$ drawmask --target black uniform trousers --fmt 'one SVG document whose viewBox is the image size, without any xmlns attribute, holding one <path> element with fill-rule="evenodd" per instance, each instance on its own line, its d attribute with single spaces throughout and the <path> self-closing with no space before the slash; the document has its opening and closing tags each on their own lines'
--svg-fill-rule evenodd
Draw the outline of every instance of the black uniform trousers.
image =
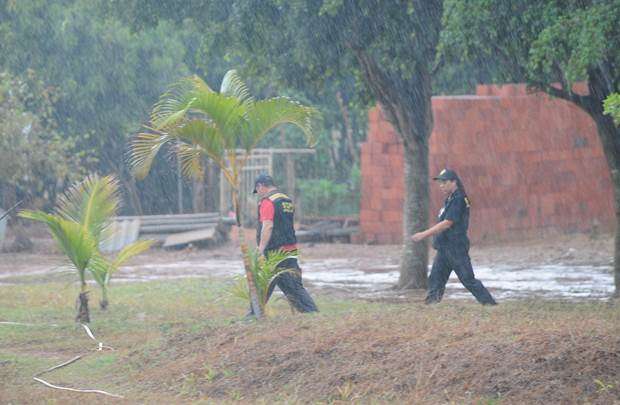
<svg viewBox="0 0 620 405">
<path fill-rule="evenodd" d="M 315 303 L 303 285 L 301 274 L 301 269 L 296 258 L 288 258 L 280 263 L 277 268 L 287 269 L 292 271 L 285 271 L 278 275 L 273 283 L 271 284 L 267 293 L 266 303 L 272 294 L 276 285 L 279 287 L 293 307 L 300 312 L 314 312 L 318 311 Z"/>
<path fill-rule="evenodd" d="M 467 244 L 453 246 L 439 247 L 433 262 L 429 279 L 429 287 L 426 299 L 426 303 L 433 303 L 441 301 L 445 291 L 445 287 L 452 271 L 455 271 L 460 281 L 474 296 L 480 303 L 484 304 L 495 305 L 495 301 L 489 292 L 479 280 L 475 278 L 469 255 L 469 249 Z"/>
</svg>

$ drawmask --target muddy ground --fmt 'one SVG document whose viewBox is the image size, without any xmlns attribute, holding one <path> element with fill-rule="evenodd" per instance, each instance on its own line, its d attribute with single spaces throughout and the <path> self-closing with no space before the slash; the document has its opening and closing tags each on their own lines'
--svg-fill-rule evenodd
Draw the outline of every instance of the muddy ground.
<svg viewBox="0 0 620 405">
<path fill-rule="evenodd" d="M 555 299 L 605 299 L 613 295 L 613 239 L 611 235 L 592 236 L 583 234 L 561 234 L 501 243 L 473 244 L 471 255 L 476 274 L 498 299 L 542 298 Z M 401 245 L 383 245 L 307 243 L 301 245 L 301 261 L 307 285 L 313 290 L 319 290 L 324 293 L 353 298 L 400 300 L 421 299 L 423 292 L 401 292 L 391 289 L 398 280 Z M 199 277 L 231 277 L 242 272 L 241 257 L 234 233 L 231 241 L 221 246 L 204 249 L 190 247 L 180 250 L 155 249 L 135 259 L 115 275 L 116 282 L 128 282 Z M 62 264 L 62 257 L 56 253 L 52 241 L 46 238 L 35 238 L 35 251 L 26 253 L 0 253 L 0 284 L 10 284 L 49 279 L 50 275 L 68 271 Z M 472 299 L 453 273 L 447 288 L 447 297 Z M 248 240 L 253 232 L 248 230 Z"/>
</svg>

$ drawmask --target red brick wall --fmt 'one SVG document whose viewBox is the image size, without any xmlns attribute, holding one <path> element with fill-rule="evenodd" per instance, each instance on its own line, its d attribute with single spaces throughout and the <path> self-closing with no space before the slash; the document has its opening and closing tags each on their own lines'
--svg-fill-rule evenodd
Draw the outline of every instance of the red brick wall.
<svg viewBox="0 0 620 405">
<path fill-rule="evenodd" d="M 594 224 L 601 224 L 603 229 L 612 229 L 614 216 L 611 181 L 594 122 L 587 114 L 570 103 L 540 94 L 527 94 L 523 85 L 479 86 L 477 95 L 434 97 L 432 101 L 435 125 L 430 142 L 430 171 L 433 176 L 446 166 L 457 171 L 464 183 L 472 203 L 470 233 L 473 240 L 496 238 L 548 229 L 567 231 L 589 231 Z M 360 220 L 362 241 L 381 243 L 400 243 L 402 239 L 403 175 L 402 148 L 399 138 L 378 107 L 370 110 L 368 138 L 361 148 L 362 194 Z M 435 185 L 431 182 L 431 224 L 443 200 Z"/>
</svg>

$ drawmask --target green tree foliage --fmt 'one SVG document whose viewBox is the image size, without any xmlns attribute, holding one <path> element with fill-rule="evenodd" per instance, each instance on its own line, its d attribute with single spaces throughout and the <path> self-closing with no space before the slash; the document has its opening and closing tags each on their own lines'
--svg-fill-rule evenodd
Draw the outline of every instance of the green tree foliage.
<svg viewBox="0 0 620 405">
<path fill-rule="evenodd" d="M 614 120 L 617 126 L 620 126 L 620 93 L 613 93 L 605 100 L 604 105 L 605 113 L 611 116 Z"/>
<path fill-rule="evenodd" d="M 59 134 L 64 137 L 73 134 L 76 138 L 76 147 L 81 150 L 93 150 L 97 160 L 88 162 L 87 169 L 118 174 L 122 184 L 128 186 L 128 175 L 124 163 L 125 145 L 131 133 L 139 130 L 142 118 L 147 114 L 150 106 L 169 83 L 187 74 L 189 70 L 185 63 L 193 57 L 188 55 L 185 44 L 193 44 L 200 34 L 195 27 L 176 27 L 168 22 L 135 33 L 119 19 L 105 13 L 101 2 L 86 0 L 65 0 L 59 1 L 0 1 L 0 67 L 18 74 L 33 68 L 46 84 L 58 90 L 55 115 Z M 174 188 L 174 180 L 164 176 L 150 185 L 148 192 L 156 197 L 161 185 L 159 181 L 165 181 L 164 188 Z M 162 198 L 148 198 L 152 201 L 166 200 Z"/>
<path fill-rule="evenodd" d="M 349 182 L 352 168 L 359 160 L 358 144 L 365 139 L 368 107 L 371 100 L 356 83 L 354 75 L 330 75 L 316 81 L 309 81 L 292 72 L 284 79 L 271 62 L 271 58 L 240 46 L 238 16 L 241 11 L 248 12 L 246 4 L 220 0 L 206 2 L 173 0 L 165 2 L 157 2 L 150 0 L 127 0 L 120 8 L 117 1 L 107 2 L 108 12 L 119 17 L 138 31 L 162 22 L 174 22 L 179 27 L 190 25 L 200 27 L 201 39 L 194 51 L 188 52 L 197 57 L 187 66 L 193 66 L 194 71 L 205 78 L 206 82 L 213 83 L 224 73 L 222 66 L 237 66 L 248 79 L 254 94 L 269 98 L 275 94 L 283 94 L 315 106 L 321 110 L 325 126 L 317 135 L 316 156 L 298 159 L 298 175 L 310 178 L 327 178 L 338 183 Z M 260 147 L 303 147 L 305 140 L 303 134 L 293 128 L 285 128 L 268 134 L 261 143 Z M 260 58 L 263 63 L 245 63 L 254 58 Z M 359 192 L 358 188 L 351 188 L 352 192 Z M 290 83 L 296 78 L 295 85 Z M 298 21 L 302 26 L 306 22 Z M 262 31 L 261 27 L 255 28 Z"/>
<path fill-rule="evenodd" d="M 31 206 L 43 208 L 49 200 L 53 200 L 57 192 L 63 189 L 66 183 L 75 180 L 80 173 L 80 165 L 86 156 L 84 152 L 75 152 L 75 140 L 69 137 L 63 137 L 59 131 L 56 116 L 55 105 L 58 99 L 57 91 L 53 87 L 45 86 L 32 69 L 23 77 L 14 76 L 6 72 L 0 74 L 0 204 L 7 207 L 15 203 L 15 199 L 27 198 Z"/>
<path fill-rule="evenodd" d="M 299 186 L 304 214 L 313 216 L 350 215 L 357 212 L 357 208 L 359 193 L 352 192 L 348 184 L 344 183 L 337 183 L 331 180 L 324 178 L 319 179 L 309 179 L 300 181 Z"/>
<path fill-rule="evenodd" d="M 165 212 L 177 204 L 164 190 L 175 188 L 175 177 L 166 165 L 159 163 L 154 167 L 158 175 L 134 186 L 122 165 L 123 147 L 126 136 L 138 128 L 141 119 L 167 83 L 190 72 L 200 75 L 210 84 L 216 84 L 231 64 L 239 66 L 250 80 L 255 94 L 264 97 L 285 94 L 321 108 L 327 126 L 318 134 L 317 157 L 298 161 L 298 173 L 310 177 L 329 178 L 339 183 L 348 181 L 351 168 L 358 160 L 358 145 L 365 137 L 367 104 L 371 98 L 358 96 L 355 77 L 343 75 L 339 78 L 327 78 L 322 86 L 310 81 L 304 88 L 292 89 L 285 81 L 275 80 L 275 72 L 266 67 L 244 63 L 245 54 L 236 41 L 233 20 L 237 6 L 232 2 L 126 0 L 67 0 L 51 2 L 36 0 L 28 2 L 0 1 L 0 65 L 18 74 L 28 67 L 39 69 L 42 78 L 57 89 L 59 97 L 57 114 L 60 134 L 77 134 L 78 148 L 93 150 L 99 161 L 88 161 L 88 169 L 118 173 L 122 184 L 128 189 L 135 210 Z M 303 134 L 294 129 L 284 128 L 284 138 L 280 131 L 269 134 L 260 146 L 301 147 L 306 143 Z M 138 195 L 144 196 L 142 205 L 138 200 Z"/>
</svg>

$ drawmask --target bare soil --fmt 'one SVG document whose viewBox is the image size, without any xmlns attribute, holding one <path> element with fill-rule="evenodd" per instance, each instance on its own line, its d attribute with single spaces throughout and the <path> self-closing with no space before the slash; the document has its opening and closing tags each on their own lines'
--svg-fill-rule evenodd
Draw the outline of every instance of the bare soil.
<svg viewBox="0 0 620 405">
<path fill-rule="evenodd" d="M 613 261 L 613 236 L 608 234 L 593 237 L 585 234 L 551 234 L 544 237 L 537 237 L 505 242 L 473 244 L 470 253 L 474 265 L 505 264 L 522 266 L 559 263 L 578 265 L 611 265 Z M 380 245 L 328 243 L 308 243 L 300 245 L 302 258 L 313 259 L 333 258 L 338 259 L 379 259 L 387 263 L 398 264 L 402 248 L 402 245 Z M 16 253 L 6 252 L 0 254 L 0 273 L 25 271 L 29 269 L 58 264 L 61 259 L 51 239 L 38 233 L 33 239 L 35 246 L 34 251 Z M 221 246 L 208 249 L 201 249 L 190 247 L 180 250 L 152 249 L 148 255 L 148 263 L 170 263 L 183 260 L 234 259 L 242 259 L 233 233 L 233 240 Z M 246 230 L 246 238 L 252 245 L 254 230 Z M 142 263 L 146 256 L 135 258 L 133 263 Z"/>
</svg>

